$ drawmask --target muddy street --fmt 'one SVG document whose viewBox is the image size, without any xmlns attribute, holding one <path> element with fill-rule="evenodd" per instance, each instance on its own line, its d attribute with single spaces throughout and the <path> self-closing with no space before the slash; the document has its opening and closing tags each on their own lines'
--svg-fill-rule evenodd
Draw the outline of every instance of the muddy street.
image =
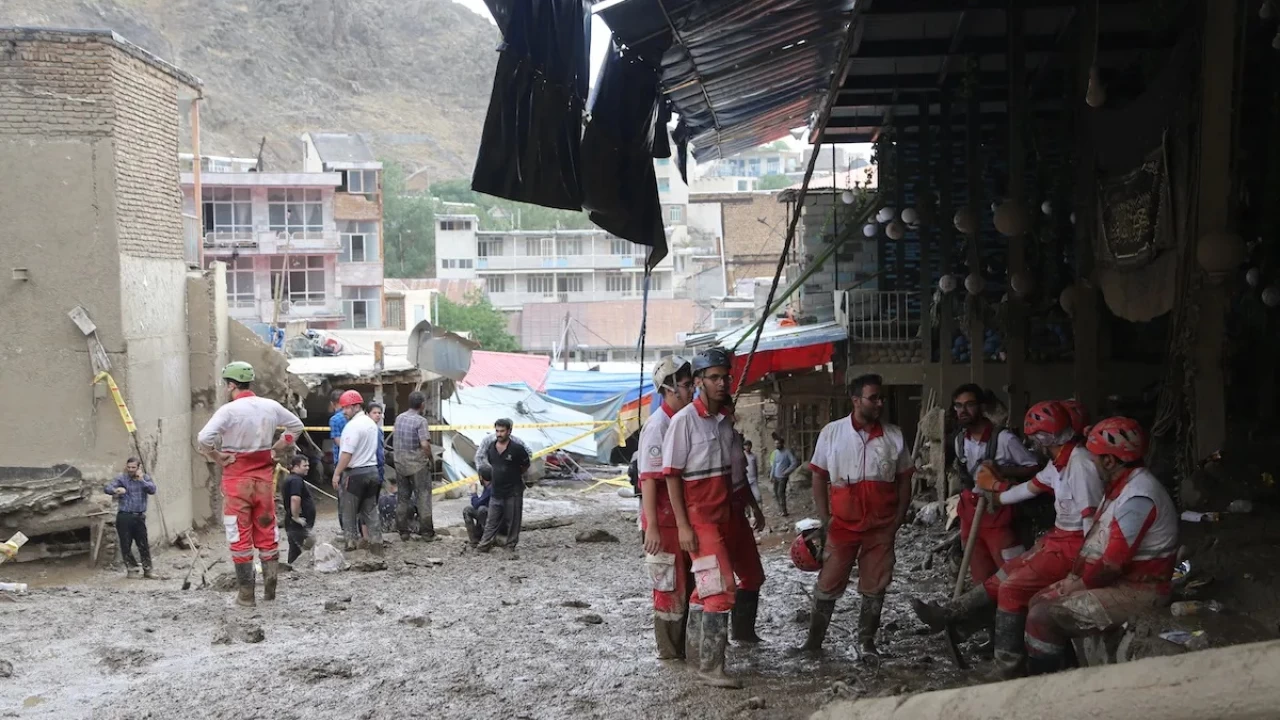
<svg viewBox="0 0 1280 720">
<path fill-rule="evenodd" d="M 889 593 L 881 642 L 886 657 L 876 666 L 857 662 L 850 638 L 856 626 L 856 601 L 841 601 L 822 659 L 788 659 L 784 649 L 802 642 L 813 576 L 794 570 L 785 554 L 791 534 L 780 524 L 760 541 L 768 577 L 761 604 L 761 648 L 730 648 L 729 667 L 747 682 L 744 691 L 712 691 L 695 683 L 682 666 L 665 666 L 654 659 L 650 597 L 639 559 L 635 501 L 603 490 L 585 494 L 574 488 L 536 488 L 526 496 L 526 522 L 552 517 L 572 518 L 572 525 L 524 533 L 518 552 L 473 553 L 462 538 L 459 500 L 438 503 L 436 521 L 453 534 L 433 543 L 401 542 L 393 534 L 384 570 L 360 571 L 363 551 L 347 555 L 352 569 L 328 575 L 306 568 L 306 554 L 293 572 L 282 573 L 280 599 L 252 610 L 234 607 L 232 591 L 180 587 L 191 553 L 167 548 L 156 560 L 165 580 L 129 580 L 109 571 L 90 571 L 78 565 L 7 565 L 4 578 L 33 584 L 30 593 L 0 604 L 1 659 L 13 663 L 13 677 L 0 680 L 0 717 L 93 718 L 247 717 L 294 718 L 508 718 L 803 717 L 832 698 L 924 690 L 960 683 L 937 636 L 921 636 L 906 601 L 909 588 L 944 589 L 944 572 L 919 568 L 935 538 L 914 527 L 900 534 L 899 578 Z M 600 528 L 620 542 L 577 543 L 577 532 Z M 321 541 L 336 535 L 337 523 L 330 514 L 318 526 Z M 221 537 L 209 535 L 206 544 L 226 558 Z M 212 575 L 231 569 L 225 558 Z"/>
</svg>

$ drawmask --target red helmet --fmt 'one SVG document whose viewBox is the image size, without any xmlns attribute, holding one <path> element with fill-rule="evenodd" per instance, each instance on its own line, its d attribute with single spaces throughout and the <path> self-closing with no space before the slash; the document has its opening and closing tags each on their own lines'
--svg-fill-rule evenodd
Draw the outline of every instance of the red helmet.
<svg viewBox="0 0 1280 720">
<path fill-rule="evenodd" d="M 339 400 L 339 406 L 344 408 L 353 405 L 363 405 L 364 401 L 363 397 L 358 391 L 352 390 L 348 390 L 343 392 Z"/>
<path fill-rule="evenodd" d="M 1147 441 L 1145 433 L 1137 421 L 1124 417 L 1111 417 L 1097 423 L 1090 428 L 1086 444 L 1087 450 L 1097 456 L 1111 455 L 1126 463 L 1141 460 L 1145 454 Z"/>
<path fill-rule="evenodd" d="M 1077 435 L 1083 436 L 1087 434 L 1088 424 L 1088 415 L 1084 407 L 1078 400 L 1072 399 L 1061 400 L 1060 403 L 1066 410 L 1071 420 L 1071 426 Z"/>
<path fill-rule="evenodd" d="M 1069 413 L 1058 401 L 1046 401 L 1035 404 L 1027 412 L 1024 419 L 1024 433 L 1028 438 L 1041 433 L 1056 437 L 1072 427 Z"/>
<path fill-rule="evenodd" d="M 817 549 L 810 538 L 817 531 L 812 529 L 804 531 L 797 535 L 790 548 L 790 557 L 795 567 L 803 571 L 812 572 L 820 571 L 822 565 L 821 561 L 817 556 Z"/>
</svg>

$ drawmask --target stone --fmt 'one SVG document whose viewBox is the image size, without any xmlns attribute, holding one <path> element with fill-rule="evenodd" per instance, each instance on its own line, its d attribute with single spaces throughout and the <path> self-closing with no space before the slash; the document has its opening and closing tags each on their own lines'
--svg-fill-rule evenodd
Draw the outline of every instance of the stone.
<svg viewBox="0 0 1280 720">
<path fill-rule="evenodd" d="M 568 600 L 561 603 L 561 606 L 569 608 L 584 609 L 591 607 L 590 603 L 579 600 Z"/>
<path fill-rule="evenodd" d="M 372 558 L 351 563 L 347 569 L 352 571 L 361 572 L 374 572 L 387 570 L 387 564 L 385 560 L 380 558 Z"/>
<path fill-rule="evenodd" d="M 5 660 L 0 660 L 0 678 L 8 678 L 13 676 L 14 670 L 12 663 Z"/>
<path fill-rule="evenodd" d="M 578 533 L 575 538 L 576 542 L 581 543 L 615 543 L 619 542 L 618 538 L 603 529 L 598 529 L 586 530 Z"/>
<path fill-rule="evenodd" d="M 428 617 L 421 615 L 408 615 L 400 618 L 399 622 L 413 627 L 420 628 L 426 627 L 430 623 L 430 619 Z"/>
<path fill-rule="evenodd" d="M 335 600 L 329 600 L 324 603 L 324 609 L 329 612 L 344 611 L 347 609 L 347 605 L 341 601 Z"/>
<path fill-rule="evenodd" d="M 601 624 L 604 622 L 602 617 L 599 614 L 589 613 L 578 617 L 576 621 L 584 624 L 595 625 Z"/>
<path fill-rule="evenodd" d="M 265 639 L 265 633 L 262 627 L 255 624 L 251 625 L 243 625 L 238 628 L 236 633 L 237 639 L 243 642 L 251 644 L 262 643 Z"/>
</svg>

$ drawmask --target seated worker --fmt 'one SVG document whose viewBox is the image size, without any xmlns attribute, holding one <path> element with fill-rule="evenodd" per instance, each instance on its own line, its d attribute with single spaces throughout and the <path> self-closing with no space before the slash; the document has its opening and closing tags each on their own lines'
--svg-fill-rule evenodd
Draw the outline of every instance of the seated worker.
<svg viewBox="0 0 1280 720">
<path fill-rule="evenodd" d="M 481 539 L 488 517 L 489 505 L 492 495 L 491 469 L 486 467 L 480 471 L 480 482 L 483 488 L 481 494 L 477 496 L 473 491 L 470 497 L 470 504 L 464 507 L 462 513 L 471 546 L 475 547 Z M 508 528 L 504 522 L 499 528 L 498 534 L 505 536 Z"/>
<path fill-rule="evenodd" d="M 1010 487 L 986 468 L 980 468 L 977 484 L 986 494 L 990 507 L 997 508 L 1023 502 L 1046 492 L 1054 494 L 1055 525 L 1030 551 L 1008 561 L 1001 570 L 957 599 L 943 604 L 925 604 L 913 597 L 912 604 L 918 617 L 936 631 L 950 623 L 989 613 L 996 606 L 994 643 L 997 679 L 1009 679 L 1023 674 L 1024 654 L 1024 632 L 1028 603 L 1035 594 L 1069 575 L 1104 492 L 1102 482 L 1090 454 L 1078 441 L 1070 413 L 1058 401 L 1040 402 L 1027 411 L 1024 421 L 1024 434 L 1051 460 L 1031 481 Z"/>
<path fill-rule="evenodd" d="M 1143 464 L 1147 443 L 1145 433 L 1134 419 L 1113 416 L 1091 427 L 1085 444 L 1107 489 L 1070 575 L 1035 595 L 1030 602 L 1025 638 L 1029 672 L 1033 675 L 1063 669 L 1067 642 L 1072 638 L 1095 634 L 1119 627 L 1144 610 L 1168 604 L 1178 549 L 1179 513 L 1163 485 Z"/>
<path fill-rule="evenodd" d="M 311 491 L 306 481 L 310 468 L 310 461 L 306 456 L 299 454 L 293 456 L 289 461 L 289 473 L 282 484 L 282 495 L 284 507 L 284 524 L 289 547 L 287 558 L 288 564 L 292 565 L 305 549 L 309 549 L 314 543 L 310 533 L 315 526 L 316 508 Z"/>
</svg>

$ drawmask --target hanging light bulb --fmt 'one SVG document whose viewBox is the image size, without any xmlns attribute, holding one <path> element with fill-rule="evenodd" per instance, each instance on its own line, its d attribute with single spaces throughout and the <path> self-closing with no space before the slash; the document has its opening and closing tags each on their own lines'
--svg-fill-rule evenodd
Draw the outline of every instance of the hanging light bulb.
<svg viewBox="0 0 1280 720">
<path fill-rule="evenodd" d="M 1088 86 L 1086 94 L 1086 102 L 1090 107 L 1097 108 L 1105 104 L 1106 100 L 1106 91 L 1101 81 L 1098 67 L 1096 63 L 1090 67 Z"/>
<path fill-rule="evenodd" d="M 1271 43 L 1271 47 L 1276 50 L 1280 50 L 1280 31 L 1278 31 L 1276 36 L 1273 39 Z"/>
<path fill-rule="evenodd" d="M 1262 299 L 1263 303 L 1272 308 L 1277 307 L 1280 303 L 1280 287 L 1273 285 L 1265 289 L 1262 293 Z"/>
<path fill-rule="evenodd" d="M 1074 225 L 1076 224 L 1076 216 L 1075 212 L 1072 212 L 1069 217 L 1070 222 L 1073 226 Z"/>
<path fill-rule="evenodd" d="M 885 206 L 881 208 L 877 214 L 876 218 L 879 223 L 887 223 L 893 220 L 896 215 L 896 211 L 894 208 Z"/>
<path fill-rule="evenodd" d="M 844 190 L 841 195 L 841 199 L 844 204 L 849 205 L 853 204 L 855 201 L 855 196 L 852 190 Z"/>
<path fill-rule="evenodd" d="M 863 232 L 865 238 L 874 238 L 878 234 L 879 226 L 874 223 L 869 223 L 864 225 Z"/>
<path fill-rule="evenodd" d="M 977 228 L 977 220 L 975 215 L 967 206 L 958 210 L 955 215 L 953 222 L 956 229 L 963 234 L 971 234 L 975 232 Z"/>
<path fill-rule="evenodd" d="M 1260 272 L 1258 268 L 1250 268 L 1246 273 L 1245 277 L 1247 284 L 1251 287 L 1257 287 L 1260 281 Z"/>
<path fill-rule="evenodd" d="M 917 225 L 919 222 L 919 216 L 917 210 L 911 207 L 903 209 L 901 216 L 902 221 L 908 225 Z"/>
<path fill-rule="evenodd" d="M 956 290 L 958 282 L 956 276 L 951 274 L 946 274 L 941 276 L 938 285 L 939 289 L 944 293 L 950 293 Z"/>
<path fill-rule="evenodd" d="M 964 284 L 967 291 L 972 295 L 979 295 L 985 290 L 985 281 L 981 274 L 972 271 L 966 278 Z"/>
<path fill-rule="evenodd" d="M 1051 200 L 1045 200 L 1041 205 L 1041 210 L 1044 215 L 1048 216 L 1052 216 L 1053 208 Z"/>
<path fill-rule="evenodd" d="M 1017 200 L 1007 200 L 996 208 L 993 222 L 998 232 L 1008 237 L 1019 236 L 1028 230 L 1030 222 L 1026 211 Z"/>
<path fill-rule="evenodd" d="M 901 221 L 893 220 L 886 225 L 886 235 L 893 240 L 901 240 L 905 237 L 906 231 L 906 227 Z"/>
</svg>

